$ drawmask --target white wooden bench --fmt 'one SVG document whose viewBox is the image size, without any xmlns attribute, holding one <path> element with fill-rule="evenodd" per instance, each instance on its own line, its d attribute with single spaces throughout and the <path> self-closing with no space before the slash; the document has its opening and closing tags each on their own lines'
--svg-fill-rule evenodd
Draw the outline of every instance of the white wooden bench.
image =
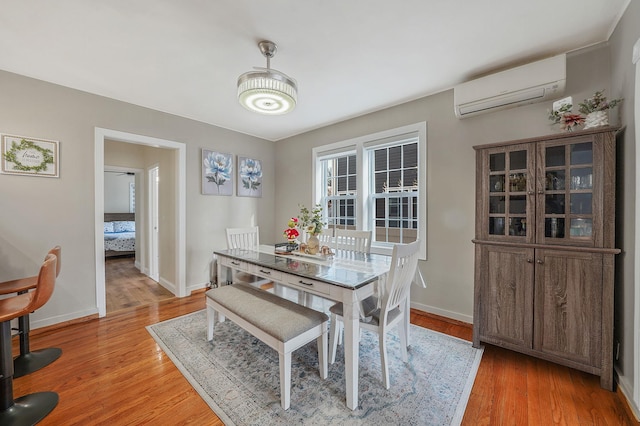
<svg viewBox="0 0 640 426">
<path fill-rule="evenodd" d="M 327 326 L 329 317 L 325 314 L 295 303 L 254 287 L 245 283 L 238 283 L 206 291 L 207 320 L 208 324 L 207 340 L 212 342 L 216 320 L 222 322 L 226 317 L 278 352 L 279 356 L 281 407 L 286 410 L 290 405 L 291 371 L 291 352 L 317 339 L 320 377 L 325 380 L 327 376 L 328 345 Z"/>
</svg>

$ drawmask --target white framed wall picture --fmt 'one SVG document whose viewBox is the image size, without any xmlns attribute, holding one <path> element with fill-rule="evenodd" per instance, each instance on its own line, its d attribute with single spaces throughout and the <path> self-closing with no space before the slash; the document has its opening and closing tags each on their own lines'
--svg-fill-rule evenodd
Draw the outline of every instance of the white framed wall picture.
<svg viewBox="0 0 640 426">
<path fill-rule="evenodd" d="M 233 155 L 202 149 L 202 193 L 205 195 L 224 195 L 229 196 L 233 195 Z"/>
<path fill-rule="evenodd" d="M 237 196 L 256 197 L 262 197 L 262 162 L 259 160 L 247 157 L 238 156 L 238 185 Z"/>
<path fill-rule="evenodd" d="M 0 143 L 1 157 L 1 173 L 8 174 L 49 177 L 59 177 L 59 141 L 12 135 L 2 135 Z"/>
</svg>

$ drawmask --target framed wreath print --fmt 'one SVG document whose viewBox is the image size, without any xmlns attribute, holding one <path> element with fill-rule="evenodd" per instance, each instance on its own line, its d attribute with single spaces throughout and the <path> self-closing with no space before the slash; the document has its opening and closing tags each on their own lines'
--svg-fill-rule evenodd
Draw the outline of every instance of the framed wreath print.
<svg viewBox="0 0 640 426">
<path fill-rule="evenodd" d="M 262 197 L 262 172 L 261 161 L 256 159 L 238 156 L 238 185 L 237 196 L 258 197 Z"/>
<path fill-rule="evenodd" d="M 5 174 L 28 175 L 32 176 L 53 177 L 59 177 L 59 142 L 57 141 L 10 135 L 3 135 L 0 142 L 1 158 L 1 167 L 0 171 Z"/>
<path fill-rule="evenodd" d="M 202 149 L 202 193 L 205 195 L 224 195 L 231 196 L 233 193 L 233 155 Z"/>
</svg>

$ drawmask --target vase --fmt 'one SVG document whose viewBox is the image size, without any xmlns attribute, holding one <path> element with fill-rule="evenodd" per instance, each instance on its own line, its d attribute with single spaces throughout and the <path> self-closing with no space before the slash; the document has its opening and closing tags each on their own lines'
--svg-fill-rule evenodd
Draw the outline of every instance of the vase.
<svg viewBox="0 0 640 426">
<path fill-rule="evenodd" d="M 595 111 L 588 114 L 585 119 L 585 124 L 584 129 L 587 129 L 597 127 L 606 126 L 609 124 L 607 111 Z"/>
<path fill-rule="evenodd" d="M 317 236 L 316 235 L 312 235 L 308 238 L 307 242 L 306 253 L 309 254 L 314 255 L 318 253 L 319 249 L 319 240 Z"/>
</svg>

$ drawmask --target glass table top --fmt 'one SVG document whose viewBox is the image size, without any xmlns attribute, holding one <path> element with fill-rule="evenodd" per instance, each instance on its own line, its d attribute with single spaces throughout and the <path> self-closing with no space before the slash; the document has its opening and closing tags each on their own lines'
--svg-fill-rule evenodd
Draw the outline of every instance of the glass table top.
<svg viewBox="0 0 640 426">
<path fill-rule="evenodd" d="M 260 246 L 259 250 L 236 249 L 220 250 L 213 251 L 215 254 L 224 256 L 267 268 L 291 274 L 324 282 L 342 287 L 356 289 L 374 281 L 388 272 L 390 264 L 390 256 L 366 254 L 337 250 L 333 256 L 315 256 L 290 254 L 286 255 L 275 254 L 273 246 Z"/>
</svg>

